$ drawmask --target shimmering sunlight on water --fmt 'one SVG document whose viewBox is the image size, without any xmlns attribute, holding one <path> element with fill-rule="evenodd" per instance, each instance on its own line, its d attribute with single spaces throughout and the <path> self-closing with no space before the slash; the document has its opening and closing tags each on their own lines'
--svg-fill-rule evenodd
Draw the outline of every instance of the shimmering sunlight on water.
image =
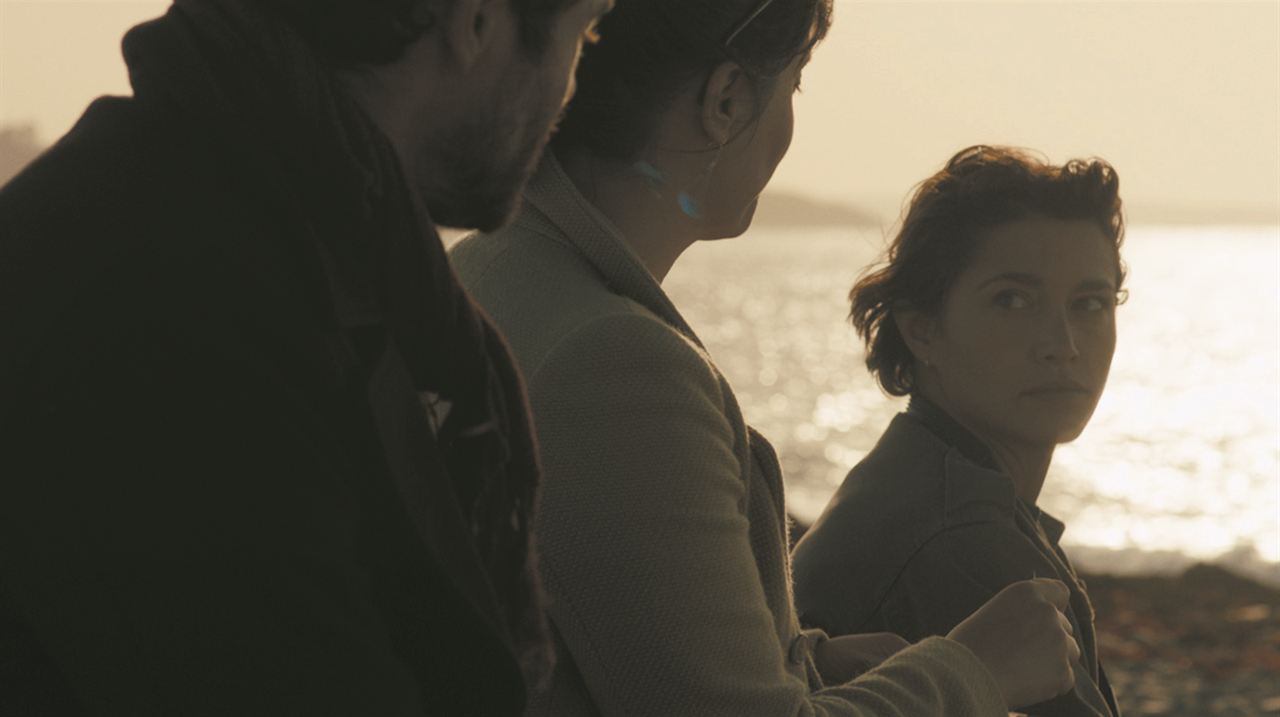
<svg viewBox="0 0 1280 717">
<path fill-rule="evenodd" d="M 1126 242 L 1131 298 L 1119 313 L 1119 343 L 1108 388 L 1087 431 L 1076 443 L 1059 448 L 1040 505 L 1069 524 L 1064 541 L 1083 568 L 1126 572 L 1173 570 L 1194 559 L 1223 562 L 1280 585 L 1280 228 L 1173 228 L 1133 227 Z M 883 242 L 879 231 L 839 230 L 757 231 L 739 239 L 700 245 L 691 249 L 668 278 L 665 286 L 735 387 L 748 419 L 775 442 L 787 472 L 789 501 L 795 514 L 812 520 L 855 462 L 867 452 L 903 401 L 884 397 L 863 368 L 861 348 L 846 321 L 845 294 L 858 272 L 877 256 Z"/>
</svg>

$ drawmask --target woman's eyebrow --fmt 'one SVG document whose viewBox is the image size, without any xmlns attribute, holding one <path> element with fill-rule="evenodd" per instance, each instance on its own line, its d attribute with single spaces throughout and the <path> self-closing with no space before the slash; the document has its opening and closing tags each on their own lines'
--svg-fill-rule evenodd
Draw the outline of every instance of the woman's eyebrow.
<svg viewBox="0 0 1280 717">
<path fill-rule="evenodd" d="M 1033 274 L 1017 272 L 1005 272 L 991 277 L 982 283 L 977 287 L 979 290 L 995 282 L 1006 281 L 1037 287 L 1043 285 L 1044 282 L 1042 278 Z"/>
<path fill-rule="evenodd" d="M 976 288 L 980 290 L 993 283 L 1006 281 L 1021 284 L 1032 287 L 1039 287 L 1044 285 L 1044 281 L 1039 275 L 1021 272 L 1004 272 L 988 278 Z M 1076 291 L 1115 291 L 1113 281 L 1102 278 L 1091 278 L 1082 281 L 1076 286 Z"/>
<path fill-rule="evenodd" d="M 1077 287 L 1077 291 L 1116 291 L 1113 282 L 1109 280 L 1100 278 L 1093 278 L 1081 282 Z"/>
</svg>

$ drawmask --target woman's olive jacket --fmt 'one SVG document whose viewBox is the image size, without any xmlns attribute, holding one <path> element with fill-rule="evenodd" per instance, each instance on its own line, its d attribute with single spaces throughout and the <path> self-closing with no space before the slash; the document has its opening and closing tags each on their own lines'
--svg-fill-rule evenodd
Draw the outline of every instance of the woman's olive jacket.
<svg viewBox="0 0 1280 717">
<path fill-rule="evenodd" d="M 802 623 L 836 635 L 888 631 L 914 641 L 946 633 L 1003 588 L 1024 579 L 1050 577 L 1063 581 L 1070 589 L 1068 616 L 1081 649 L 1073 692 L 1029 709 L 1029 714 L 1059 717 L 1118 717 L 1112 693 L 1098 662 L 1093 610 L 1084 587 L 1058 543 L 1065 526 L 1060 521 L 1017 499 L 1011 478 L 998 470 L 986 447 L 933 404 L 917 396 L 906 413 L 897 415 L 872 451 L 855 467 L 812 528 L 799 543 L 793 553 L 796 600 Z"/>
</svg>

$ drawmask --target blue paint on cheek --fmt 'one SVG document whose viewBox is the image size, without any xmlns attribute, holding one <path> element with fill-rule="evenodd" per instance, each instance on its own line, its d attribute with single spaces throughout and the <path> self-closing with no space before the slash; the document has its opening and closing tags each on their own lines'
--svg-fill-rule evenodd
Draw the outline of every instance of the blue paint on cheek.
<svg viewBox="0 0 1280 717">
<path fill-rule="evenodd" d="M 633 170 L 644 180 L 647 189 L 654 198 L 662 199 L 662 189 L 666 183 L 665 173 L 650 163 L 642 160 L 635 162 L 632 166 Z"/>
<path fill-rule="evenodd" d="M 642 160 L 634 163 L 633 168 L 643 177 L 648 181 L 657 184 L 665 183 L 665 176 L 660 170 L 650 163 Z"/>
</svg>

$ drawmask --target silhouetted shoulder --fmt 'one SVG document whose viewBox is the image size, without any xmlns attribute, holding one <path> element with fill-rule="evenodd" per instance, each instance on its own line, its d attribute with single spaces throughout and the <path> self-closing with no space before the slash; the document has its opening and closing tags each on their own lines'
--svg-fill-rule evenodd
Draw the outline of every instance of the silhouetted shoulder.
<svg viewBox="0 0 1280 717">
<path fill-rule="evenodd" d="M 70 132 L 0 190 L 0 334 L 7 349 L 0 359 L 0 393 L 6 396 L 20 387 L 29 394 L 35 377 L 73 374 L 97 356 L 121 347 L 126 338 L 190 335 L 193 341 L 282 342 L 285 334 L 307 331 L 309 279 L 294 244 L 279 240 L 287 231 L 277 208 L 269 208 L 248 190 L 250 163 L 164 108 L 125 98 L 104 98 L 94 102 Z M 260 336 L 246 337 L 254 322 L 261 325 Z"/>
<path fill-rule="evenodd" d="M 0 293 L 7 307 L 78 292 L 107 274 L 112 280 L 96 288 L 110 296 L 110 286 L 141 281 L 165 263 L 192 261 L 233 232 L 227 231 L 244 208 L 229 209 L 234 181 L 223 181 L 216 148 L 189 127 L 184 133 L 180 123 L 160 110 L 127 98 L 103 98 L 93 103 L 71 131 L 0 190 Z"/>
<path fill-rule="evenodd" d="M 189 195 L 207 178 L 201 174 L 214 155 L 210 142 L 188 127 L 185 133 L 178 129 L 184 124 L 160 110 L 130 98 L 105 97 L 95 101 L 67 134 L 0 189 L 0 215 L 5 219 L 5 247 L 33 233 L 45 236 L 67 233 L 71 230 L 96 228 L 99 235 L 122 236 L 122 230 L 136 228 L 159 215 L 176 215 L 171 203 Z"/>
</svg>

